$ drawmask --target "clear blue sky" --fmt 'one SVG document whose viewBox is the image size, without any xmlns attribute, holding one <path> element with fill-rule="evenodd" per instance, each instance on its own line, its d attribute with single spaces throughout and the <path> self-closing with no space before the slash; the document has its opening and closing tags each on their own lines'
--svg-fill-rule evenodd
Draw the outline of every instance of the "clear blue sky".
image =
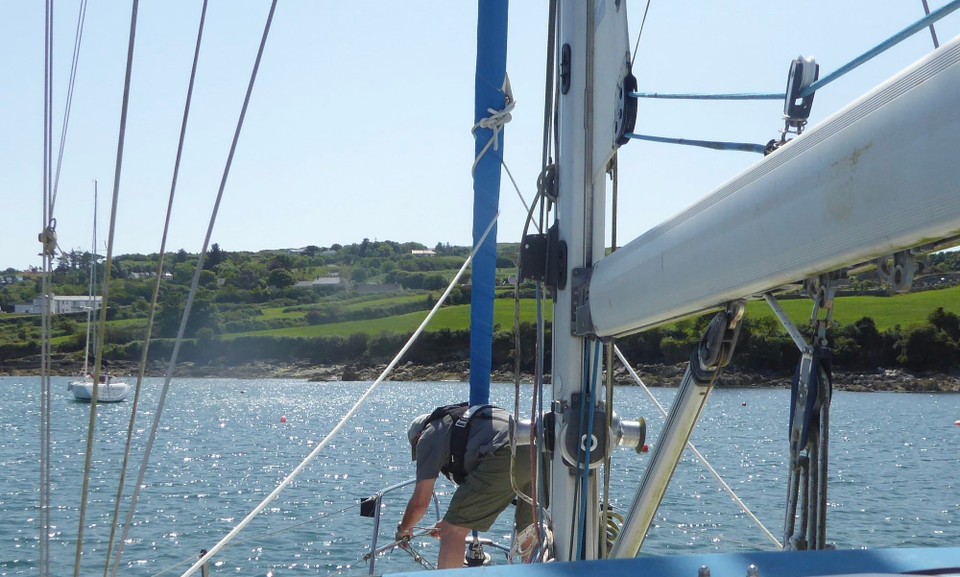
<svg viewBox="0 0 960 577">
<path fill-rule="evenodd" d="M 369 239 L 470 244 L 473 89 L 476 7 L 472 1 L 349 2 L 286 0 L 280 2 L 212 240 L 228 251 L 340 244 Z M 921 0 L 813 0 L 804 2 L 653 0 L 635 66 L 641 90 L 667 92 L 782 91 L 790 60 L 801 54 L 816 57 L 825 75 L 923 15 Z M 125 153 L 120 187 L 115 254 L 158 252 L 201 2 L 145 0 L 141 3 Z M 269 5 L 268 0 L 211 0 L 168 250 L 199 251 Z M 130 11 L 129 1 L 89 3 L 72 112 L 55 212 L 62 249 L 90 249 L 93 179 L 100 182 L 100 239 L 105 242 L 113 182 Z M 0 269 L 39 266 L 37 234 L 41 228 L 42 154 L 43 2 L 0 3 L 0 250 Z M 691 204 L 760 158 L 755 155 L 632 142 L 621 152 L 620 244 Z M 510 9 L 508 70 L 518 104 L 506 134 L 506 162 L 530 200 L 540 162 L 546 1 L 514 0 Z M 680 137 L 764 143 L 778 134 L 781 102 L 708 103 L 641 101 L 637 132 Z M 811 122 L 818 122 L 932 49 L 930 35 L 923 32 L 817 94 Z M 58 144 L 79 1 L 59 1 L 55 17 L 55 140 Z M 523 208 L 504 178 L 499 241 L 518 241 L 522 231 Z M 960 13 L 937 24 L 941 44 L 960 33 Z M 644 2 L 630 4 L 631 46 L 635 42 Z M 930 0 L 932 10 L 946 0 Z"/>
</svg>

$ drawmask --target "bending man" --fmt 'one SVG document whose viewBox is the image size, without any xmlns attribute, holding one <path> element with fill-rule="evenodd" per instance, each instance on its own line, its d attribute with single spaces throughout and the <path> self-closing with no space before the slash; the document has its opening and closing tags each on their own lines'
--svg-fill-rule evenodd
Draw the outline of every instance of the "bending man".
<svg viewBox="0 0 960 577">
<path fill-rule="evenodd" d="M 513 500 L 515 495 L 511 478 L 510 426 L 512 418 L 508 411 L 487 405 L 476 406 L 468 409 L 464 404 L 439 407 L 432 413 L 418 416 L 410 425 L 408 436 L 416 466 L 416 485 L 396 534 L 396 540 L 412 537 L 415 524 L 427 513 L 438 476 L 442 472 L 458 485 L 446 514 L 435 528 L 440 541 L 438 568 L 458 568 L 464 565 L 465 539 L 470 530 L 488 531 L 498 516 Z M 517 488 L 530 495 L 530 475 L 529 454 L 526 447 L 518 451 L 513 470 Z M 532 523 L 532 508 L 524 500 L 518 499 L 515 521 L 518 532 Z"/>
</svg>

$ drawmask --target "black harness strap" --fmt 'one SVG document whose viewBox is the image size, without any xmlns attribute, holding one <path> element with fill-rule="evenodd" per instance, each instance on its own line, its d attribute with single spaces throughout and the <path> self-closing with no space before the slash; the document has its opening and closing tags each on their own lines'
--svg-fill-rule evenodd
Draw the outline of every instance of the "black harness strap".
<svg viewBox="0 0 960 577">
<path fill-rule="evenodd" d="M 493 418 L 490 411 L 483 411 L 493 405 L 478 405 L 470 408 L 466 402 L 457 404 L 438 407 L 432 412 L 424 423 L 422 431 L 430 424 L 449 415 L 453 421 L 450 439 L 450 461 L 441 468 L 441 472 L 449 479 L 459 485 L 465 481 L 466 473 L 464 465 L 466 449 L 472 423 L 474 418 L 489 420 Z"/>
<path fill-rule="evenodd" d="M 442 470 L 447 477 L 460 486 L 466 480 L 465 461 L 466 449 L 472 423 L 477 419 L 492 420 L 492 412 L 483 410 L 492 407 L 492 405 L 478 405 L 470 408 L 459 417 L 453 425 L 451 432 L 450 446 L 451 452 L 449 465 Z"/>
</svg>

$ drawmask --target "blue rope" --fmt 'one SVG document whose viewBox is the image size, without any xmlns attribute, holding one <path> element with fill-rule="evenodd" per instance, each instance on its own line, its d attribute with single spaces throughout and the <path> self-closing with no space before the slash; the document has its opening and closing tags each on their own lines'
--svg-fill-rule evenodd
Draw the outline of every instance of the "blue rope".
<svg viewBox="0 0 960 577">
<path fill-rule="evenodd" d="M 800 97 L 805 97 L 857 67 L 899 43 L 915 33 L 928 27 L 939 20 L 960 8 L 960 0 L 954 0 L 907 27 L 830 74 L 819 80 L 814 82 L 800 93 Z"/>
<path fill-rule="evenodd" d="M 668 93 L 632 92 L 630 95 L 637 98 L 660 99 L 693 100 L 783 100 L 785 97 L 785 93 L 741 93 L 719 94 Z"/>
<path fill-rule="evenodd" d="M 580 439 L 586 438 L 592 438 L 596 408 L 595 384 L 599 375 L 599 363 L 601 356 L 601 344 L 598 339 L 595 343 L 591 361 L 591 356 L 589 348 L 585 347 L 586 357 L 584 365 L 586 370 L 585 398 L 582 406 L 587 410 L 586 431 L 583 430 L 583 419 L 581 423 Z M 587 529 L 586 524 L 586 513 L 588 506 L 589 493 L 590 463 L 592 449 L 590 443 L 582 443 L 578 454 L 582 449 L 582 468 L 580 472 L 581 496 L 579 526 L 580 538 L 578 542 L 577 559 L 584 559 Z"/>
<path fill-rule="evenodd" d="M 800 97 L 808 96 L 830 83 L 921 30 L 929 27 L 936 22 L 960 8 L 960 0 L 954 0 L 922 18 L 818 81 L 814 82 L 801 92 Z M 632 92 L 631 96 L 639 98 L 662 99 L 709 100 L 781 100 L 785 98 L 785 93 L 744 93 L 722 94 L 700 94 Z"/>
<path fill-rule="evenodd" d="M 578 534 L 576 559 L 583 559 L 585 540 L 586 515 L 588 496 L 588 471 L 587 466 L 577 466 L 577 481 L 580 491 L 578 507 L 579 511 L 577 523 Z M 583 397 L 581 401 L 581 415 L 577 439 L 582 439 L 586 433 L 584 429 L 587 420 L 588 400 L 592 398 L 590 369 L 591 363 L 590 349 L 584 346 L 583 353 Z M 579 465 L 584 464 L 585 453 L 588 454 L 589 448 L 582 443 L 578 443 L 577 450 L 577 461 Z"/>
<path fill-rule="evenodd" d="M 749 152 L 763 154 L 766 146 L 758 144 L 696 140 L 677 138 L 672 138 L 632 133 L 627 133 L 625 136 L 632 139 L 643 140 L 662 143 L 676 144 L 692 146 L 696 146 L 718 150 L 727 150 Z"/>
</svg>

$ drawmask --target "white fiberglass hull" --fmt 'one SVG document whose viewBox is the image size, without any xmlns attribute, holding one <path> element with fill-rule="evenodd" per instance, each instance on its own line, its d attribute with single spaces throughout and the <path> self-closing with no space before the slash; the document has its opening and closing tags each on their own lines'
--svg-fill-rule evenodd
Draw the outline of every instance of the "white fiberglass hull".
<svg viewBox="0 0 960 577">
<path fill-rule="evenodd" d="M 98 402 L 119 402 L 125 400 L 131 388 L 129 384 L 121 381 L 115 381 L 108 383 L 101 383 L 97 385 L 98 389 Z M 94 383 L 90 381 L 79 381 L 70 383 L 69 389 L 74 395 L 75 399 L 79 401 L 90 402 L 92 399 Z"/>
</svg>

